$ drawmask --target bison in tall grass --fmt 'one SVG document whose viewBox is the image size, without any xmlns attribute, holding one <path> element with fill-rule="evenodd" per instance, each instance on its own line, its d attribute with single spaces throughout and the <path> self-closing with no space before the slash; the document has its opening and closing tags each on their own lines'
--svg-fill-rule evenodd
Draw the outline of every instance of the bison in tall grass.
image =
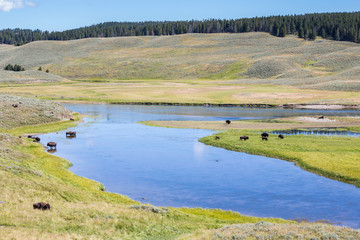
<svg viewBox="0 0 360 240">
<path fill-rule="evenodd" d="M 249 139 L 249 137 L 245 135 L 244 136 L 240 136 L 240 140 L 244 140 L 245 141 Z"/>
<path fill-rule="evenodd" d="M 34 209 L 45 210 L 50 210 L 50 204 L 48 203 L 41 202 L 37 203 L 34 203 L 33 206 Z"/>
</svg>

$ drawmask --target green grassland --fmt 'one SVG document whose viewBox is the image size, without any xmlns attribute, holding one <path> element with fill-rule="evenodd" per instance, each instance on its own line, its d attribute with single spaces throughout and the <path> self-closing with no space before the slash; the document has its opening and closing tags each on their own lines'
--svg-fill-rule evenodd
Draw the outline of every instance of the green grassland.
<svg viewBox="0 0 360 240">
<path fill-rule="evenodd" d="M 225 132 L 217 133 L 212 136 L 205 137 L 199 140 L 206 144 L 231 150 L 244 152 L 252 154 L 268 156 L 294 162 L 299 166 L 309 171 L 334 179 L 360 186 L 360 139 L 352 137 L 332 137 L 326 136 L 326 137 L 306 135 L 291 135 L 287 136 L 283 139 L 279 139 L 276 135 L 270 134 L 268 141 L 263 141 L 258 131 L 245 130 L 241 131 L 237 130 L 230 130 Z M 239 137 L 246 134 L 250 139 L 247 141 L 240 141 Z M 220 136 L 219 140 L 215 140 L 215 135 Z"/>
</svg>

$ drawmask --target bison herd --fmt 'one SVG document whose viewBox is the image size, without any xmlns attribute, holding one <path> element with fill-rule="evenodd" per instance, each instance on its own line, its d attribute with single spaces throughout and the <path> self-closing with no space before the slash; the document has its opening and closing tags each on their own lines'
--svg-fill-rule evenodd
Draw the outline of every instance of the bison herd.
<svg viewBox="0 0 360 240">
<path fill-rule="evenodd" d="M 268 141 L 269 135 L 267 132 L 263 132 L 261 135 L 261 139 L 267 141 Z M 245 140 L 243 141 L 249 140 L 249 137 L 245 135 L 244 136 L 240 136 L 240 140 Z M 281 134 L 279 134 L 278 137 L 280 139 L 284 139 L 284 136 Z"/>
<path fill-rule="evenodd" d="M 261 135 L 262 140 L 268 141 L 269 135 L 267 132 L 263 132 Z M 243 135 L 244 136 L 240 136 L 240 141 L 245 140 L 243 141 L 249 140 L 249 136 Z M 279 134 L 278 137 L 280 139 L 284 139 L 284 136 L 281 134 Z M 219 140 L 220 138 L 220 136 L 216 135 L 215 138 L 215 140 Z"/>
<path fill-rule="evenodd" d="M 48 147 L 48 152 L 50 152 L 52 153 L 56 151 L 57 143 L 55 142 L 48 142 L 46 146 Z M 72 138 L 76 137 L 76 131 L 69 131 L 65 133 L 67 138 Z M 30 139 L 33 139 L 33 142 L 40 142 L 40 137 L 35 136 L 31 135 L 26 136 Z M 22 136 L 19 136 L 19 138 L 22 138 Z"/>
</svg>

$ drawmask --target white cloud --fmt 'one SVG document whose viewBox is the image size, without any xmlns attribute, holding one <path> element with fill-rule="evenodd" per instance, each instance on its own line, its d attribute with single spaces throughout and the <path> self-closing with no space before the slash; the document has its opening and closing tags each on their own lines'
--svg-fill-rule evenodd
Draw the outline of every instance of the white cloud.
<svg viewBox="0 0 360 240">
<path fill-rule="evenodd" d="M 32 8 L 36 4 L 30 1 L 17 0 L 0 0 L 0 11 L 7 12 L 11 11 L 13 9 L 22 8 L 26 6 L 31 6 Z"/>
</svg>

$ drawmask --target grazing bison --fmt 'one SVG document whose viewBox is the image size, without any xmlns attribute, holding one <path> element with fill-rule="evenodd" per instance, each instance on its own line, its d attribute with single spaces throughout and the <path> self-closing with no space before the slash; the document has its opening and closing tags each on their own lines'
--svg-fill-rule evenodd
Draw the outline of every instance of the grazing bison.
<svg viewBox="0 0 360 240">
<path fill-rule="evenodd" d="M 56 144 L 57 145 L 55 142 L 49 142 L 48 141 L 47 146 L 51 148 L 56 148 Z"/>
<path fill-rule="evenodd" d="M 215 136 L 215 139 L 218 140 L 220 139 L 220 136 Z"/>
<path fill-rule="evenodd" d="M 317 118 L 319 119 L 324 119 L 324 116 L 320 116 L 320 117 Z"/>
<path fill-rule="evenodd" d="M 269 136 L 269 134 L 265 132 L 264 132 L 260 135 L 263 137 L 264 137 L 268 138 Z"/>
<path fill-rule="evenodd" d="M 264 140 L 268 141 L 268 137 L 264 136 L 262 136 L 262 140 Z"/>
<path fill-rule="evenodd" d="M 244 140 L 245 141 L 249 139 L 249 137 L 245 135 L 244 136 L 240 136 L 240 140 Z"/>
<path fill-rule="evenodd" d="M 31 135 L 26 136 L 29 138 L 33 138 L 33 136 Z"/>
<path fill-rule="evenodd" d="M 224 121 L 227 123 L 225 124 L 230 124 L 232 122 L 229 120 Z"/>
<path fill-rule="evenodd" d="M 76 131 L 69 131 L 67 132 L 66 133 L 66 137 L 76 137 Z"/>
<path fill-rule="evenodd" d="M 33 137 L 35 143 L 36 142 L 40 142 L 40 137 Z"/>
<path fill-rule="evenodd" d="M 48 203 L 41 202 L 37 203 L 34 203 L 33 206 L 34 209 L 45 210 L 50 210 L 50 204 Z"/>
<path fill-rule="evenodd" d="M 280 134 L 277 136 L 281 139 L 285 138 L 284 137 L 282 134 Z"/>
</svg>

